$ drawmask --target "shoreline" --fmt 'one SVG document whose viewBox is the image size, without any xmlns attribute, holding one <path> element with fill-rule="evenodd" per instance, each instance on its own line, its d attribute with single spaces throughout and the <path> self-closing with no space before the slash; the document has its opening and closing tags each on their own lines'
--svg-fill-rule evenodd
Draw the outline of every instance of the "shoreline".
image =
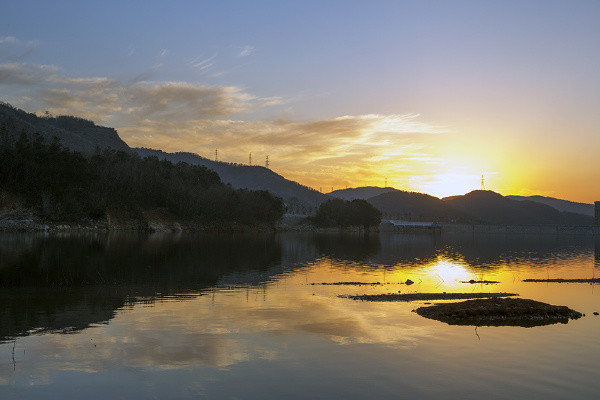
<svg viewBox="0 0 600 400">
<path fill-rule="evenodd" d="M 467 233 L 476 234 L 525 234 L 548 235 L 581 235 L 600 236 L 600 225 L 579 226 L 565 225 L 495 225 L 473 224 L 443 224 L 428 226 L 401 226 L 391 227 L 385 224 L 366 230 L 362 227 L 333 227 L 325 228 L 302 224 L 292 224 L 280 223 L 273 226 L 261 225 L 254 226 L 238 225 L 205 225 L 191 221 L 179 221 L 172 219 L 135 219 L 115 222 L 107 218 L 96 220 L 76 221 L 48 221 L 31 215 L 21 216 L 0 215 L 0 232 L 105 232 L 181 233 L 188 232 L 216 233 L 229 232 L 272 232 L 325 233 L 396 233 L 463 234 Z"/>
</svg>

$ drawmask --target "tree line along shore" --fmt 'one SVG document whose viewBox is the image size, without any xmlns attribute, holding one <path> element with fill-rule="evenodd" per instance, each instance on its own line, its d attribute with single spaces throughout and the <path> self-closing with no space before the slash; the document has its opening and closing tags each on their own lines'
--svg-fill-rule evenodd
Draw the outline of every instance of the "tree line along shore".
<svg viewBox="0 0 600 400">
<path fill-rule="evenodd" d="M 90 157 L 63 147 L 57 137 L 48 143 L 40 134 L 27 135 L 24 131 L 15 141 L 0 128 L 0 211 L 0 230 L 85 230 L 98 229 L 102 230 L 125 229 L 163 231 L 192 230 L 236 230 L 273 228 L 286 211 L 283 199 L 263 190 L 235 189 L 223 183 L 218 175 L 205 167 L 180 162 L 176 164 L 153 157 L 142 158 L 134 153 L 121 150 L 97 149 Z M 347 201 L 334 199 L 322 204 L 315 216 L 305 221 L 318 227 L 343 227 L 360 226 L 366 229 L 380 224 L 382 214 L 364 200 Z"/>
</svg>

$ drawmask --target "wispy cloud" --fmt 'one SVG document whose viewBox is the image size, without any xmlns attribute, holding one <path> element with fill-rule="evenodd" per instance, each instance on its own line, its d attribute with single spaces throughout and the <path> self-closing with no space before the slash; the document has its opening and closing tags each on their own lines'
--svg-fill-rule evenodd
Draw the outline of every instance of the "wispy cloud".
<svg viewBox="0 0 600 400">
<path fill-rule="evenodd" d="M 0 85 L 24 85 L 28 86 L 41 85 L 57 77 L 58 68 L 51 66 L 27 64 L 23 63 L 6 63 L 4 64 L 0 64 Z"/>
<path fill-rule="evenodd" d="M 197 70 L 203 71 L 209 68 L 214 65 L 213 61 L 216 57 L 216 54 L 212 56 L 204 59 L 202 57 L 198 57 L 191 60 L 190 65 L 194 68 L 199 69 Z"/>
<path fill-rule="evenodd" d="M 225 160 L 243 163 L 251 150 L 256 161 L 270 154 L 271 165 L 286 176 L 312 186 L 353 184 L 372 181 L 374 175 L 383 173 L 389 176 L 400 176 L 418 172 L 423 173 L 419 168 L 423 163 L 412 161 L 416 157 L 420 157 L 425 151 L 424 144 L 420 143 L 419 136 L 445 133 L 444 129 L 419 122 L 415 115 L 362 115 L 312 121 L 276 120 L 248 121 L 242 120 L 189 120 L 184 123 L 146 120 L 135 126 L 119 130 L 127 142 L 134 146 L 146 146 L 165 149 L 169 151 L 189 151 L 208 156 L 218 147 Z M 430 164 L 436 161 L 430 157 Z"/>
<path fill-rule="evenodd" d="M 173 82 L 138 80 L 126 82 L 104 77 L 74 78 L 61 75 L 58 67 L 21 63 L 0 64 L 0 86 L 13 87 L 21 95 L 38 99 L 38 108 L 57 114 L 66 113 L 93 119 L 101 123 L 118 123 L 127 126 L 135 124 L 141 120 L 185 121 L 190 120 L 220 118 L 247 112 L 257 108 L 269 106 L 278 102 L 278 98 L 259 98 L 233 86 L 212 86 L 186 82 Z"/>
<path fill-rule="evenodd" d="M 247 45 L 247 46 L 242 47 L 239 53 L 238 54 L 239 57 L 245 57 L 251 55 L 255 50 L 256 49 L 252 46 Z"/>
<path fill-rule="evenodd" d="M 13 44 L 17 42 L 18 41 L 15 37 L 9 36 L 7 37 L 0 37 L 0 44 L 5 43 L 9 43 Z"/>
</svg>

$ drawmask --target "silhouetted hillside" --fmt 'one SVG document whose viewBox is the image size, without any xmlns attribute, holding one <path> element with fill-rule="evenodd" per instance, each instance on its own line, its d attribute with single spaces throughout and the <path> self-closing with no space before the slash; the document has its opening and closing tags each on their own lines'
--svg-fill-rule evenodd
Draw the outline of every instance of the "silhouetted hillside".
<svg viewBox="0 0 600 400">
<path fill-rule="evenodd" d="M 13 107 L 8 104 L 0 102 L 0 130 L 4 130 L 0 134 L 5 133 L 15 142 L 24 131 L 31 139 L 35 133 L 43 137 L 48 144 L 55 137 L 59 138 L 62 146 L 87 155 L 92 154 L 97 147 L 102 149 L 129 150 L 128 145 L 121 139 L 113 128 L 98 126 L 92 122 L 84 119 L 70 116 L 46 117 L 41 117 Z"/>
<path fill-rule="evenodd" d="M 428 221 L 435 220 L 440 220 L 447 221 L 459 219 L 464 220 L 468 219 L 464 214 L 456 210 L 440 199 L 436 197 L 420 193 L 395 190 L 368 199 L 367 201 L 384 213 L 388 218 L 415 221 L 424 220 Z"/>
<path fill-rule="evenodd" d="M 0 135 L 0 211 L 26 209 L 48 220 L 79 221 L 91 218 L 97 220 L 107 218 L 110 226 L 122 225 L 120 220 L 137 221 L 136 226 L 147 220 L 144 214 L 157 214 L 169 220 L 175 218 L 203 225 L 271 225 L 280 219 L 285 210 L 282 199 L 263 191 L 236 190 L 222 183 L 218 175 L 205 167 L 183 163 L 174 164 L 156 157 L 141 158 L 131 151 L 118 151 L 106 149 L 86 158 L 80 153 L 61 148 L 57 140 L 47 145 L 41 136 L 30 142 L 25 133 L 13 144 Z"/>
<path fill-rule="evenodd" d="M 142 148 L 132 149 L 122 140 L 113 128 L 97 126 L 91 121 L 71 116 L 43 117 L 15 108 L 8 104 L 0 102 L 0 136 L 14 145 L 24 131 L 32 142 L 41 137 L 45 143 L 51 143 L 58 137 L 61 146 L 88 156 L 92 155 L 97 148 L 101 150 L 108 149 L 128 151 L 133 151 L 142 157 L 155 156 L 162 160 L 166 159 L 174 164 L 185 162 L 192 165 L 204 166 L 216 172 L 224 183 L 230 183 L 232 187 L 237 189 L 266 190 L 284 199 L 287 204 L 289 211 L 299 213 L 312 213 L 323 201 L 328 200 L 327 196 L 300 184 L 286 179 L 270 170 L 260 166 L 251 166 L 212 161 L 191 153 L 167 153 L 160 150 L 154 150 Z"/>
<path fill-rule="evenodd" d="M 573 213 L 561 212 L 547 205 L 531 201 L 523 201 L 513 200 L 491 191 L 486 191 L 476 190 L 462 196 L 453 196 L 449 198 L 445 198 L 444 202 L 457 210 L 462 212 L 482 222 L 497 224 L 522 225 L 531 224 L 555 224 L 578 225 L 589 225 L 593 223 L 593 218 Z"/>
<path fill-rule="evenodd" d="M 171 153 L 145 148 L 133 148 L 135 152 L 142 157 L 155 156 L 162 160 L 165 159 L 174 163 L 183 162 L 193 165 L 199 165 L 204 166 L 216 172 L 224 183 L 229 183 L 233 188 L 256 190 L 267 190 L 273 194 L 284 199 L 290 212 L 303 213 L 312 213 L 323 202 L 329 198 L 325 195 L 296 182 L 285 179 L 280 175 L 262 166 L 252 166 L 213 161 L 192 153 L 181 152 Z"/>
<path fill-rule="evenodd" d="M 381 194 L 396 191 L 396 189 L 389 187 L 384 188 L 371 186 L 367 186 L 365 187 L 361 187 L 345 189 L 337 190 L 328 193 L 329 196 L 346 200 L 350 200 L 359 199 L 368 200 L 369 198 L 377 196 Z"/>
<path fill-rule="evenodd" d="M 523 196 L 511 195 L 506 197 L 513 200 L 524 201 L 532 201 L 550 206 L 562 212 L 568 212 L 586 215 L 592 217 L 594 216 L 594 205 L 591 204 L 575 202 L 537 195 L 531 196 Z"/>
</svg>

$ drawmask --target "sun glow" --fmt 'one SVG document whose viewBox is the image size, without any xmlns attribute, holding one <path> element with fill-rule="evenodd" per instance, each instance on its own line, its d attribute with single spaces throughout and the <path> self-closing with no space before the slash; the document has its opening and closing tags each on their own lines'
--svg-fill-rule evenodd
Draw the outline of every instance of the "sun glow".
<svg viewBox="0 0 600 400">
<path fill-rule="evenodd" d="M 426 181 L 418 185 L 421 189 L 420 191 L 440 198 L 448 196 L 464 194 L 473 190 L 479 189 L 481 186 L 481 174 L 463 173 L 442 173 L 428 177 L 419 177 L 418 180 L 426 180 Z"/>
</svg>

